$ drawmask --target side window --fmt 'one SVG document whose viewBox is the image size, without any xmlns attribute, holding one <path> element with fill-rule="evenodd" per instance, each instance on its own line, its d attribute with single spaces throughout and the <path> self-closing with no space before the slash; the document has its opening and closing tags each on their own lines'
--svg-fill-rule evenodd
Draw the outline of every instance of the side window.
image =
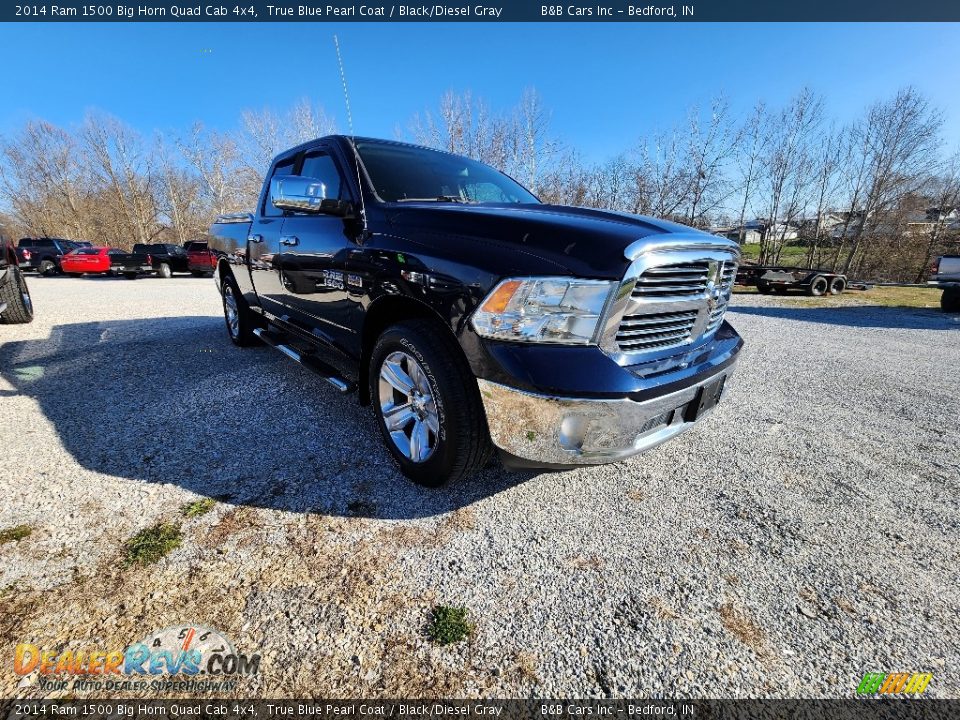
<svg viewBox="0 0 960 720">
<path fill-rule="evenodd" d="M 296 156 L 294 156 L 278 163 L 271 178 L 280 177 L 293 174 L 294 167 Z M 262 213 L 264 217 L 277 217 L 282 216 L 283 212 L 272 205 L 269 195 L 269 185 L 263 202 Z"/>
<path fill-rule="evenodd" d="M 301 177 L 316 179 L 321 182 L 324 188 L 323 199 L 342 199 L 342 180 L 339 172 L 332 158 L 325 152 L 315 151 L 306 155 L 300 172 Z"/>
</svg>

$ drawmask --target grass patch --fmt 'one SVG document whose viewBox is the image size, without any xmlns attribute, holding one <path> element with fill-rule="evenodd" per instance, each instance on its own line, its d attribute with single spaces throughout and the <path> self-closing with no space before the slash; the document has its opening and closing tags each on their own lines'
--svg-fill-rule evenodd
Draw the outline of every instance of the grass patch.
<svg viewBox="0 0 960 720">
<path fill-rule="evenodd" d="M 145 565 L 155 563 L 181 545 L 182 541 L 182 536 L 179 524 L 165 523 L 161 522 L 134 535 L 125 545 L 125 565 L 141 564 Z"/>
<path fill-rule="evenodd" d="M 779 260 L 775 263 L 771 261 L 766 263 L 787 266 L 798 265 L 803 263 L 806 259 L 808 251 L 808 247 L 786 245 L 782 247 Z M 761 247 L 759 243 L 743 244 L 741 247 L 743 261 L 758 262 Z"/>
<path fill-rule="evenodd" d="M 201 516 L 211 511 L 217 502 L 211 498 L 206 498 L 185 504 L 181 506 L 181 513 L 184 517 L 189 518 Z"/>
<path fill-rule="evenodd" d="M 427 635 L 434 642 L 441 645 L 446 645 L 462 641 L 471 635 L 474 630 L 474 626 L 467 618 L 467 609 L 463 607 L 453 607 L 438 605 L 433 608 L 431 622 L 427 629 Z"/>
<path fill-rule="evenodd" d="M 21 540 L 27 537 L 32 533 L 32 528 L 28 525 L 22 524 L 14 527 L 3 529 L 5 530 L 0 531 L 0 545 Z"/>
<path fill-rule="evenodd" d="M 4 530 L 0 530 L 0 545 L 10 542 L 18 542 L 28 536 L 33 532 L 33 528 L 28 525 L 17 525 L 16 527 L 8 528 Z"/>
<path fill-rule="evenodd" d="M 916 287 L 877 286 L 867 291 L 849 290 L 840 295 L 834 296 L 811 297 L 803 295 L 800 291 L 792 291 L 786 295 L 768 295 L 790 306 L 815 307 L 841 307 L 876 306 L 927 309 L 939 309 L 941 290 L 935 287 Z M 756 288 L 737 286 L 733 294 L 758 295 Z"/>
</svg>

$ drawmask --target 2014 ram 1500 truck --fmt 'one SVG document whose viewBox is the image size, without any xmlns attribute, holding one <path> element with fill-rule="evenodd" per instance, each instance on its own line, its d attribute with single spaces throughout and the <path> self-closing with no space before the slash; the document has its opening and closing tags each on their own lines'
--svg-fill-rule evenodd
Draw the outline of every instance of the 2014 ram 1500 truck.
<svg viewBox="0 0 960 720">
<path fill-rule="evenodd" d="M 215 272 L 230 340 L 240 346 L 263 341 L 317 372 L 343 392 L 358 391 L 360 403 L 372 405 L 385 443 L 405 474 L 420 484 L 436 485 L 462 477 L 485 465 L 496 448 L 506 466 L 559 468 L 618 461 L 648 449 L 690 428 L 719 401 L 743 343 L 724 318 L 740 254 L 736 243 L 671 222 L 612 212 L 544 204 L 511 178 L 476 161 L 443 152 L 389 141 L 332 136 L 302 144 L 274 158 L 254 213 L 222 216 L 211 229 L 211 247 L 223 253 Z"/>
</svg>

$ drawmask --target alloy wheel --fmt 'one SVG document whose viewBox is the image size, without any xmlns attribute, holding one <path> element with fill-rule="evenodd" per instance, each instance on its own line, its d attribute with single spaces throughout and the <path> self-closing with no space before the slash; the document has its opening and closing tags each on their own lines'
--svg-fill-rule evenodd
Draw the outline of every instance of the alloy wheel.
<svg viewBox="0 0 960 720">
<path fill-rule="evenodd" d="M 390 436 L 399 451 L 407 458 L 416 463 L 424 462 L 430 458 L 438 445 L 440 422 L 436 402 L 426 374 L 415 358 L 403 351 L 396 351 L 389 354 L 382 363 L 379 375 L 379 391 L 380 413 Z"/>
<path fill-rule="evenodd" d="M 228 284 L 224 284 L 223 297 L 225 317 L 229 332 L 231 337 L 235 339 L 239 336 L 239 308 L 231 286 Z"/>
</svg>

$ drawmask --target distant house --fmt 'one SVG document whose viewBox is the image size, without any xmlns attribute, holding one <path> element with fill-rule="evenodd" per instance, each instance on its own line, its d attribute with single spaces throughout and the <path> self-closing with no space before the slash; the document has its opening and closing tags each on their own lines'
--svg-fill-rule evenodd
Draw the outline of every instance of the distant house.
<svg viewBox="0 0 960 720">
<path fill-rule="evenodd" d="M 744 244 L 759 243 L 763 238 L 788 241 L 796 239 L 799 235 L 797 225 L 790 223 L 778 222 L 772 223 L 768 220 L 758 218 L 745 223 L 742 227 L 731 228 L 726 234 L 729 239 L 739 240 L 742 234 Z"/>
</svg>

